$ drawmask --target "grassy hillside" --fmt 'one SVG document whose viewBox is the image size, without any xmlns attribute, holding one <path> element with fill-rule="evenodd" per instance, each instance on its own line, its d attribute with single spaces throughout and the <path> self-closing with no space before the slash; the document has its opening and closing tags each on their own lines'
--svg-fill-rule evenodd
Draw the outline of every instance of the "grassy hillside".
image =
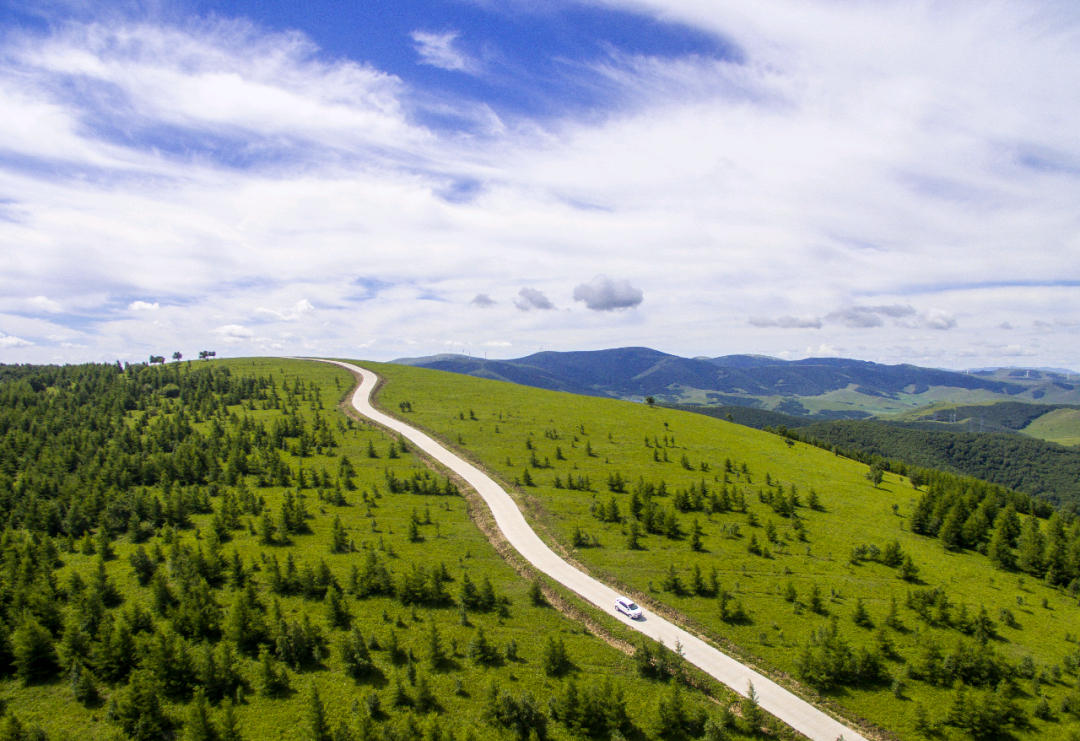
<svg viewBox="0 0 1080 741">
<path fill-rule="evenodd" d="M 1063 447 L 1073 434 L 1080 435 L 1080 419 L 1071 409 L 1006 402 L 980 406 L 960 407 L 957 423 L 933 420 L 934 412 L 923 409 L 913 415 L 913 421 L 853 420 L 815 421 L 813 417 L 798 417 L 760 409 L 726 406 L 719 407 L 679 406 L 671 408 L 727 420 L 756 429 L 785 429 L 794 431 L 802 439 L 841 449 L 847 455 L 866 461 L 879 457 L 913 467 L 935 468 L 992 482 L 1063 505 L 1080 505 L 1080 454 L 1075 448 Z M 953 404 L 937 409 L 939 419 L 952 419 Z M 1009 431 L 1004 433 L 978 432 L 984 428 Z M 1059 436 L 1056 442 L 1040 438 L 1045 436 Z M 978 414 L 982 416 L 964 418 L 959 414 Z M 1024 427 L 1022 436 L 1012 429 Z"/>
<path fill-rule="evenodd" d="M 824 699 L 908 739 L 927 734 L 941 738 L 988 737 L 998 733 L 1019 738 L 1073 738 L 1080 731 L 1077 680 L 1080 570 L 1080 523 L 1057 516 L 1048 522 L 1012 513 L 1027 501 L 996 487 L 944 476 L 933 478 L 927 491 L 916 491 L 908 480 L 886 473 L 878 485 L 867 479 L 868 467 L 811 446 L 700 415 L 611 400 L 574 396 L 415 368 L 371 364 L 388 381 L 378 397 L 385 408 L 433 432 L 510 484 L 539 529 L 587 568 L 659 609 L 679 612 L 692 625 L 734 651 L 822 693 Z"/>
<path fill-rule="evenodd" d="M 1024 435 L 1049 441 L 1068 446 L 1080 446 L 1080 409 L 1056 409 L 1036 419 L 1022 430 Z"/>
<path fill-rule="evenodd" d="M 631 740 L 702 737 L 707 720 L 712 737 L 746 737 L 746 725 L 725 711 L 731 695 L 715 692 L 719 705 L 698 691 L 639 675 L 682 671 L 674 654 L 646 667 L 551 608 L 499 555 L 469 517 L 467 500 L 396 440 L 348 418 L 334 407 L 353 379 L 333 366 L 299 361 L 248 360 L 146 367 L 5 368 L 0 378 L 0 657 L 1 738 L 217 738 L 388 741 L 542 738 L 621 737 Z M 597 631 L 620 641 L 630 637 L 617 623 L 589 613 Z M 220 731 L 201 734 L 206 719 Z M 224 733 L 230 716 L 237 735 Z"/>
</svg>

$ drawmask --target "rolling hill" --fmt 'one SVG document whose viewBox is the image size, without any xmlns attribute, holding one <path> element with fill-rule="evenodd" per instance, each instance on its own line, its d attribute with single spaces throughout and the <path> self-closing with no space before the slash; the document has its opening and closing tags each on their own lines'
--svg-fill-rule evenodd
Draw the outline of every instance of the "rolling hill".
<svg viewBox="0 0 1080 741">
<path fill-rule="evenodd" d="M 1080 523 L 1003 487 L 931 471 L 924 489 L 888 471 L 879 486 L 869 479 L 867 466 L 826 450 L 717 419 L 667 408 L 559 393 L 399 365 L 364 364 L 386 378 L 378 403 L 433 435 L 508 485 L 535 530 L 585 569 L 657 612 L 678 619 L 741 658 L 816 695 L 848 717 L 863 717 L 899 738 L 1062 738 L 1080 729 L 1070 698 L 1079 697 L 1075 630 L 1080 578 L 1058 570 L 1080 568 Z M 1017 552 L 1005 549 L 1014 511 L 1020 512 Z M 902 569 L 908 555 L 918 572 Z"/>
<path fill-rule="evenodd" d="M 685 358 L 646 348 L 635 347 L 585 352 L 543 352 L 516 359 L 489 360 L 459 355 L 396 359 L 398 363 L 576 394 L 640 400 L 649 395 L 665 403 L 749 406 L 799 415 L 816 415 L 820 418 L 864 418 L 872 415 L 900 413 L 942 401 L 971 404 L 1003 400 L 1060 404 L 1080 402 L 1080 392 L 1068 380 L 1069 372 L 1008 370 L 965 373 L 907 365 L 886 365 L 850 359 L 818 358 L 790 361 L 754 355 L 733 355 L 711 358 Z"/>
</svg>

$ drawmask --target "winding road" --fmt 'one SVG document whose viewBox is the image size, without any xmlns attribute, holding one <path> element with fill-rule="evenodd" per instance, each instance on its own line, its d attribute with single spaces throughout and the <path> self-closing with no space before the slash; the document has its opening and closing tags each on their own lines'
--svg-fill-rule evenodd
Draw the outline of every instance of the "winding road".
<svg viewBox="0 0 1080 741">
<path fill-rule="evenodd" d="M 377 375 L 371 371 L 346 362 L 323 360 L 349 370 L 362 380 L 352 396 L 352 406 L 362 415 L 402 435 L 427 454 L 464 479 L 487 503 L 499 528 L 509 543 L 538 570 L 637 631 L 670 647 L 680 645 L 685 659 L 745 697 L 752 682 L 760 707 L 814 741 L 868 741 L 863 736 L 764 676 L 743 665 L 706 642 L 644 608 L 642 619 L 632 620 L 613 609 L 617 592 L 562 560 L 533 531 L 509 494 L 485 473 L 448 450 L 435 440 L 401 421 L 384 414 L 371 405 L 370 396 L 378 381 Z"/>
</svg>

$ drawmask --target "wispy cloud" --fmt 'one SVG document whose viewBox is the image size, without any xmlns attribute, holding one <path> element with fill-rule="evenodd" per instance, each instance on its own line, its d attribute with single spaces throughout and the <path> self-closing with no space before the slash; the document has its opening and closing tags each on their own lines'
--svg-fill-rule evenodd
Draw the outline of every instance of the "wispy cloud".
<svg viewBox="0 0 1080 741">
<path fill-rule="evenodd" d="M 840 322 L 849 328 L 858 329 L 880 327 L 884 325 L 883 317 L 897 318 L 909 316 L 915 313 L 915 309 L 909 306 L 899 305 L 883 305 L 881 306 L 856 306 L 831 312 L 825 316 L 827 320 Z"/>
<path fill-rule="evenodd" d="M 785 315 L 777 318 L 761 317 L 751 317 L 748 321 L 752 326 L 764 328 L 767 327 L 777 327 L 787 329 L 820 329 L 822 326 L 822 322 L 819 318 L 813 317 L 797 317 L 789 315 Z"/>
<path fill-rule="evenodd" d="M 411 35 L 422 64 L 430 65 L 444 70 L 474 73 L 478 70 L 478 63 L 456 47 L 456 42 L 459 36 L 457 32 L 452 32 L 435 33 L 416 30 Z"/>
<path fill-rule="evenodd" d="M 306 299 L 301 299 L 288 309 L 280 310 L 271 309 L 259 307 L 254 312 L 262 318 L 287 322 L 294 322 L 305 316 L 309 316 L 315 313 L 315 307 Z"/>
</svg>

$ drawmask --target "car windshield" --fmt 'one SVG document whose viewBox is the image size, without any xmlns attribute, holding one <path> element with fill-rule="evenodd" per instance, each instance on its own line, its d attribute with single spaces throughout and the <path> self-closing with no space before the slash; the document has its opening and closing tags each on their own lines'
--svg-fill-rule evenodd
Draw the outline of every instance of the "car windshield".
<svg viewBox="0 0 1080 741">
<path fill-rule="evenodd" d="M 627 602 L 627 607 L 631 610 L 635 610 L 639 609 L 637 605 L 633 602 L 629 602 L 628 604 Z"/>
</svg>

